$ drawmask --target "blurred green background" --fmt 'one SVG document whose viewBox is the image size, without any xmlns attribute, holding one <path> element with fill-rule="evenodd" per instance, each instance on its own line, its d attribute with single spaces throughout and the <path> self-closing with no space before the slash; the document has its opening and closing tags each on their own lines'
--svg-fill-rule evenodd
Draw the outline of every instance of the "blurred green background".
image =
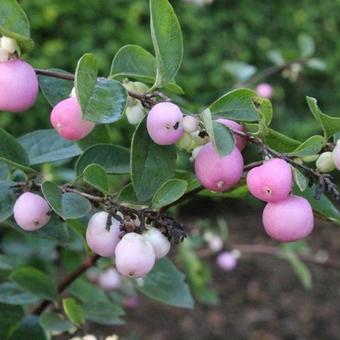
<svg viewBox="0 0 340 340">
<path fill-rule="evenodd" d="M 298 68 L 277 73 L 264 80 L 274 86 L 274 127 L 289 134 L 293 137 L 303 139 L 319 129 L 309 113 L 305 100 L 306 95 L 315 96 L 326 113 L 336 116 L 340 99 L 340 75 L 337 69 L 340 59 L 340 41 L 338 37 L 338 16 L 340 9 L 340 0 L 324 0 L 314 7 L 309 0 L 288 0 L 278 3 L 271 0 L 256 1 L 250 0 L 181 0 L 172 1 L 183 29 L 185 48 L 184 62 L 178 77 L 178 83 L 184 88 L 188 101 L 198 110 L 232 88 L 238 81 L 228 71 L 228 61 L 239 61 L 256 66 L 259 71 L 272 66 L 274 62 L 287 61 L 300 58 L 304 43 L 300 38 L 307 38 L 307 43 L 314 39 L 315 47 L 314 57 L 318 58 L 316 68 L 305 67 L 296 74 Z M 130 43 L 138 44 L 152 52 L 152 45 L 149 31 L 148 0 L 80 0 L 76 1 L 62 0 L 22 0 L 21 3 L 26 11 L 31 22 L 32 36 L 36 43 L 36 49 L 25 57 L 35 66 L 43 68 L 54 67 L 74 71 L 78 59 L 86 52 L 93 52 L 99 60 L 102 75 L 108 74 L 112 58 L 121 46 Z M 0 125 L 16 135 L 38 128 L 49 127 L 49 107 L 41 97 L 40 103 L 32 109 L 32 114 L 26 113 L 19 116 L 3 113 L 0 119 Z"/>
</svg>

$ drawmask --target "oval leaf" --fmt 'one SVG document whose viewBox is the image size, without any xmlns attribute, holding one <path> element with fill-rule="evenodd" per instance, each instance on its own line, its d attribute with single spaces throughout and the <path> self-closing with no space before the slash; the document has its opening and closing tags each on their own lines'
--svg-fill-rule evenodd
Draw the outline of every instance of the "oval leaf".
<svg viewBox="0 0 340 340">
<path fill-rule="evenodd" d="M 112 174 L 125 174 L 130 172 L 130 154 L 129 150 L 123 147 L 110 144 L 96 144 L 85 151 L 78 160 L 76 166 L 76 172 L 78 176 L 82 174 L 86 167 L 91 164 L 97 164 L 101 166 L 107 173 Z"/>
<path fill-rule="evenodd" d="M 162 87 L 174 80 L 182 62 L 183 54 L 183 42 L 181 30 L 178 20 L 174 11 L 168 0 L 150 0 L 150 17 L 151 35 L 154 47 L 156 57 L 157 73 L 154 87 Z"/>
<path fill-rule="evenodd" d="M 146 119 L 144 119 L 137 128 L 132 138 L 131 155 L 131 171 L 132 183 L 138 199 L 141 202 L 146 202 L 150 200 L 155 193 L 165 181 L 173 177 L 175 173 L 176 163 L 176 150 L 173 145 L 167 146 L 162 146 L 153 142 L 149 136 L 146 126 Z"/>
<path fill-rule="evenodd" d="M 152 206 L 154 209 L 158 209 L 165 206 L 170 204 L 176 201 L 181 197 L 183 196 L 186 191 L 187 187 L 187 182 L 183 180 L 175 179 L 171 179 L 164 183 L 160 188 L 155 194 L 153 197 L 152 202 Z"/>
<path fill-rule="evenodd" d="M 93 187 L 100 191 L 104 193 L 108 193 L 108 178 L 106 173 L 104 169 L 100 166 L 96 164 L 90 164 L 84 171 L 83 177 L 84 181 Z"/>
</svg>

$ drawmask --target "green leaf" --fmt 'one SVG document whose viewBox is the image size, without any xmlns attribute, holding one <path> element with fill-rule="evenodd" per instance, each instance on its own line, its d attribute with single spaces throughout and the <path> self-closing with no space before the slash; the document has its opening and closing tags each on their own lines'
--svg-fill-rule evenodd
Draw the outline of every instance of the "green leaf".
<svg viewBox="0 0 340 340">
<path fill-rule="evenodd" d="M 283 257 L 287 259 L 289 262 L 293 270 L 297 276 L 304 288 L 308 290 L 312 288 L 312 279 L 311 274 L 308 268 L 299 258 L 291 246 L 291 245 L 287 244 L 282 246 L 282 251 Z"/>
<path fill-rule="evenodd" d="M 152 207 L 155 209 L 159 209 L 164 206 L 168 205 L 176 201 L 181 197 L 183 196 L 187 189 L 187 182 L 183 180 L 177 179 L 170 179 L 163 184 L 155 194 L 152 199 Z"/>
<path fill-rule="evenodd" d="M 181 65 L 183 56 L 183 42 L 181 30 L 178 20 L 174 11 L 168 0 L 150 0 L 150 19 L 151 35 L 156 57 L 156 63 L 157 71 L 156 80 L 154 86 L 157 87 L 163 87 L 167 84 L 173 81 Z"/>
<path fill-rule="evenodd" d="M 61 217 L 65 220 L 70 219 L 75 219 L 80 218 L 87 215 L 91 211 L 92 207 L 90 202 L 79 194 L 70 192 L 64 194 L 55 183 L 49 181 L 45 181 L 42 185 L 42 192 L 45 198 L 49 203 L 53 210 Z"/>
<path fill-rule="evenodd" d="M 109 302 L 109 300 L 107 296 L 104 292 L 103 290 L 99 290 L 97 286 L 89 282 L 83 278 L 79 278 L 73 282 L 67 290 L 68 292 L 82 302 L 84 302 L 93 303 L 105 301 L 103 302 Z"/>
<path fill-rule="evenodd" d="M 52 77 L 48 76 L 40 75 L 38 77 L 40 88 L 44 96 L 48 102 L 52 107 L 56 106 L 59 102 L 69 97 L 71 92 L 74 85 L 73 81 Z M 72 75 L 72 74 L 63 70 L 59 69 L 47 69 L 48 71 L 52 71 L 65 74 L 66 75 Z"/>
<path fill-rule="evenodd" d="M 40 298 L 35 295 L 25 291 L 19 286 L 15 283 L 10 282 L 7 282 L 0 284 L 0 303 L 3 303 L 11 305 L 26 305 L 36 303 L 38 302 Z"/>
<path fill-rule="evenodd" d="M 13 208 L 16 198 L 13 191 L 12 185 L 14 185 L 14 182 L 0 181 L 0 222 L 1 222 L 9 218 L 13 213 Z"/>
<path fill-rule="evenodd" d="M 34 236 L 45 239 L 50 239 L 60 243 L 58 244 L 65 247 L 70 240 L 70 234 L 68 229 L 65 223 L 62 222 L 59 218 L 59 217 L 53 214 L 51 219 L 47 225 L 40 229 L 36 231 L 35 230 Z"/>
<path fill-rule="evenodd" d="M 84 316 L 84 311 L 82 307 L 75 299 L 71 298 L 66 298 L 64 299 L 63 300 L 63 308 L 67 316 L 72 323 L 79 327 L 83 324 L 85 323 Z"/>
<path fill-rule="evenodd" d="M 308 187 L 302 192 L 296 187 L 294 187 L 294 193 L 298 195 L 302 196 L 308 200 L 312 207 L 315 212 L 336 223 L 336 224 L 340 224 L 340 212 L 327 197 L 326 195 L 322 195 L 319 200 L 315 199 L 314 196 L 315 190 L 315 186 L 311 186 L 313 187 Z"/>
<path fill-rule="evenodd" d="M 320 109 L 315 98 L 309 97 L 307 96 L 306 98 L 308 106 L 314 117 L 320 124 L 323 130 L 324 136 L 326 141 L 334 134 L 340 131 L 340 118 L 338 117 L 334 117 L 324 114 Z"/>
<path fill-rule="evenodd" d="M 81 140 L 77 141 L 77 145 L 84 151 L 97 144 L 110 144 L 111 142 L 111 137 L 109 132 L 109 128 L 110 129 L 108 125 L 96 125 L 95 127 L 90 134 Z"/>
<path fill-rule="evenodd" d="M 103 302 L 99 302 L 93 303 L 94 302 L 85 303 L 83 306 L 85 318 L 88 321 L 94 322 L 99 324 L 108 325 L 120 325 L 124 323 L 122 319 L 120 318 L 124 313 L 120 306 L 116 304 L 110 302 L 106 302 L 102 301 Z"/>
<path fill-rule="evenodd" d="M 91 147 L 84 152 L 78 160 L 76 166 L 76 172 L 78 176 L 82 174 L 86 167 L 91 164 L 97 164 L 101 166 L 107 173 L 112 174 L 124 174 L 129 173 L 130 169 L 130 154 L 129 150 L 123 147 L 109 144 L 98 144 Z"/>
<path fill-rule="evenodd" d="M 173 177 L 175 173 L 176 163 L 176 150 L 173 145 L 167 146 L 162 146 L 155 143 L 150 138 L 146 128 L 146 119 L 144 119 L 137 128 L 132 138 L 131 153 L 131 173 L 132 183 L 138 199 L 141 202 L 145 202 L 150 200 L 154 194 L 165 181 Z"/>
<path fill-rule="evenodd" d="M 325 143 L 325 138 L 322 136 L 318 135 L 314 135 L 309 138 L 298 146 L 294 151 L 290 152 L 290 156 L 301 157 L 318 154 L 319 152 L 322 148 Z"/>
<path fill-rule="evenodd" d="M 29 167 L 29 159 L 27 154 L 25 150 L 16 140 L 16 139 L 4 130 L 0 128 L 0 145 L 5 146 L 0 148 L 0 159 L 13 166 L 24 171 L 32 172 L 36 171 Z"/>
<path fill-rule="evenodd" d="M 213 117 L 222 118 L 232 119 L 240 121 L 246 121 L 250 122 L 258 120 L 258 113 L 255 107 L 253 100 L 257 97 L 255 92 L 249 89 L 236 89 L 229 92 L 222 96 L 209 106 L 211 112 Z"/>
<path fill-rule="evenodd" d="M 142 82 L 151 82 L 155 80 L 156 74 L 156 60 L 154 56 L 150 53 L 141 47 L 137 45 L 126 45 L 121 48 L 116 54 L 113 60 L 111 68 L 110 77 L 121 79 L 126 78 L 132 78 L 138 80 Z"/>
<path fill-rule="evenodd" d="M 250 65 L 246 63 L 238 61 L 228 60 L 224 65 L 225 70 L 229 73 L 236 79 L 241 82 L 243 82 L 247 80 L 253 76 L 256 72 L 257 68 L 252 65 Z"/>
<path fill-rule="evenodd" d="M 39 322 L 41 326 L 45 331 L 46 333 L 55 336 L 53 335 L 58 335 L 64 332 L 73 332 L 77 329 L 72 325 L 72 323 L 65 319 L 63 315 L 55 312 L 46 312 L 39 316 Z"/>
<path fill-rule="evenodd" d="M 106 173 L 104 169 L 100 166 L 96 164 L 92 164 L 88 166 L 87 166 L 84 171 L 83 176 L 84 181 L 93 187 L 100 191 L 104 193 L 108 193 L 109 186 L 108 183 L 108 178 Z"/>
<path fill-rule="evenodd" d="M 13 334 L 7 339 L 10 340 L 46 340 L 48 339 L 44 331 L 39 322 L 39 318 L 37 316 L 33 315 L 29 315 L 23 319 L 15 330 Z"/>
<path fill-rule="evenodd" d="M 0 0 L 0 35 L 16 39 L 20 47 L 25 50 L 29 50 L 33 48 L 34 44 L 30 36 L 30 27 L 29 22 L 25 13 L 16 0 Z"/>
<path fill-rule="evenodd" d="M 138 204 L 138 199 L 134 190 L 132 183 L 130 183 L 123 187 L 122 189 L 119 193 L 117 199 L 120 202 L 130 203 L 134 204 Z"/>
<path fill-rule="evenodd" d="M 301 53 L 301 56 L 305 58 L 311 57 L 314 54 L 315 50 L 315 44 L 313 39 L 311 36 L 301 33 L 298 37 L 298 46 Z"/>
<path fill-rule="evenodd" d="M 279 152 L 286 153 L 292 152 L 293 151 L 301 145 L 301 142 L 297 140 L 291 138 L 277 131 L 272 129 L 268 129 L 268 133 L 265 137 L 264 140 L 266 144 L 274 149 Z"/>
<path fill-rule="evenodd" d="M 213 144 L 215 149 L 221 157 L 228 155 L 233 149 L 235 144 L 235 139 L 233 134 L 229 128 L 223 124 L 212 120 L 211 110 L 208 108 L 201 113 L 201 118 L 204 124 L 206 130 L 209 135 L 210 140 Z"/>
<path fill-rule="evenodd" d="M 308 183 L 308 181 L 306 177 L 296 168 L 293 167 L 293 177 L 296 184 L 301 192 L 305 191 L 307 187 Z"/>
<path fill-rule="evenodd" d="M 10 275 L 10 279 L 26 290 L 41 298 L 52 300 L 56 300 L 58 296 L 57 289 L 54 282 L 50 277 L 38 270 L 32 267 L 23 267 L 15 271 Z"/>
<path fill-rule="evenodd" d="M 16 326 L 24 315 L 24 312 L 22 308 L 23 307 L 5 304 L 0 303 L 0 339 L 7 339 L 7 338 L 11 332 Z"/>
<path fill-rule="evenodd" d="M 27 134 L 23 136 L 18 139 L 19 142 L 23 147 L 28 155 L 30 165 L 34 165 L 43 163 L 54 162 L 65 159 L 72 158 L 79 155 L 81 151 L 78 146 L 74 143 L 66 140 L 60 137 L 58 133 L 53 129 L 48 129 L 46 130 L 37 130 L 33 132 Z"/>
<path fill-rule="evenodd" d="M 258 124 L 259 128 L 257 133 L 260 137 L 264 137 L 269 134 L 269 130 L 268 128 L 272 120 L 273 114 L 273 110 L 271 102 L 268 99 L 260 97 L 254 97 L 253 100 L 258 116 L 259 123 Z"/>
<path fill-rule="evenodd" d="M 8 180 L 10 178 L 11 174 L 11 172 L 9 168 L 9 165 L 4 162 L 5 161 L 0 161 L 0 180 Z"/>
<path fill-rule="evenodd" d="M 85 119 L 101 124 L 106 124 L 114 122 L 120 119 L 125 109 L 127 101 L 127 91 L 121 83 L 115 80 L 103 78 L 97 78 L 98 71 L 97 68 L 97 62 L 95 58 L 92 54 L 85 54 L 79 61 L 77 67 L 75 77 L 75 85 L 77 97 L 79 102 Z"/>
<path fill-rule="evenodd" d="M 194 302 L 187 284 L 184 282 L 185 277 L 168 258 L 163 258 L 158 261 L 153 269 L 145 278 L 141 285 L 137 285 L 137 289 L 145 295 L 160 302 L 173 306 L 192 309 L 194 305 Z"/>
</svg>

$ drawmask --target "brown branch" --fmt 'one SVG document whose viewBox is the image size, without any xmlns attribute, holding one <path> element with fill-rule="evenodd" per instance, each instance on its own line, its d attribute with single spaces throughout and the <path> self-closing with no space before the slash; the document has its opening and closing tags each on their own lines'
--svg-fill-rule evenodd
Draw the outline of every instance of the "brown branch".
<svg viewBox="0 0 340 340">
<path fill-rule="evenodd" d="M 70 285 L 79 277 L 96 263 L 100 257 L 99 255 L 94 254 L 86 259 L 81 265 L 63 279 L 58 286 L 58 292 L 59 294 L 63 293 L 66 288 Z M 43 300 L 32 312 L 32 314 L 39 315 L 53 302 L 49 300 Z"/>
</svg>

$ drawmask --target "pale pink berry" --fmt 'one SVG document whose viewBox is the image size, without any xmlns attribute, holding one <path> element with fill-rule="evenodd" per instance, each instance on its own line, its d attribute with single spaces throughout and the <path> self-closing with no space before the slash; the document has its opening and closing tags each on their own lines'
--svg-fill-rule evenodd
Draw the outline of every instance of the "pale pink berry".
<svg viewBox="0 0 340 340">
<path fill-rule="evenodd" d="M 182 119 L 181 126 L 183 127 L 184 131 L 188 133 L 192 133 L 198 130 L 199 125 L 199 121 L 196 117 L 188 115 Z"/>
<path fill-rule="evenodd" d="M 292 188 L 293 183 L 292 170 L 289 164 L 285 161 L 279 158 L 275 158 L 267 161 L 262 165 L 254 168 L 250 170 L 247 176 L 247 185 L 250 192 L 258 199 L 268 202 L 276 202 L 287 198 Z"/>
<path fill-rule="evenodd" d="M 272 97 L 273 93 L 273 89 L 271 85 L 266 83 L 260 83 L 256 88 L 256 92 L 258 96 L 269 99 Z"/>
<path fill-rule="evenodd" d="M 51 217 L 51 210 L 46 200 L 38 194 L 34 194 L 29 192 L 24 192 L 16 201 L 13 210 L 14 214 L 14 218 L 19 227 L 27 231 L 33 231 L 38 229 L 46 225 L 49 221 Z"/>
<path fill-rule="evenodd" d="M 38 80 L 35 72 L 31 65 L 20 59 L 13 60 L 5 61 L 0 63 L 0 111 L 17 112 L 25 111 L 33 106 L 37 98 L 39 91 Z"/>
<path fill-rule="evenodd" d="M 108 268 L 98 276 L 98 284 L 102 289 L 107 290 L 111 290 L 119 288 L 121 284 L 121 275 L 113 268 Z"/>
<path fill-rule="evenodd" d="M 291 196 L 284 200 L 273 203 L 267 203 L 267 204 L 263 212 L 263 222 L 265 229 L 269 236 L 278 241 L 287 242 L 299 240 L 305 238 L 312 232 L 314 225 L 314 221 L 313 212 L 310 203 L 305 198 L 297 196 Z"/>
<path fill-rule="evenodd" d="M 51 113 L 50 119 L 52 126 L 56 129 L 60 136 L 67 140 L 79 140 L 85 137 L 92 131 L 95 126 L 94 122 L 88 121 L 83 119 L 83 115 L 79 104 L 76 98 L 72 97 L 64 100 L 58 103 L 53 109 Z"/>
<path fill-rule="evenodd" d="M 233 253 L 231 252 L 221 252 L 223 253 L 219 254 L 216 260 L 217 265 L 222 269 L 226 271 L 231 271 L 236 267 L 237 263 L 237 259 Z"/>
<path fill-rule="evenodd" d="M 126 234 L 121 240 L 118 244 L 115 251 L 116 260 L 116 268 L 122 275 L 134 278 L 138 278 L 144 276 L 151 271 L 155 263 L 156 257 L 152 245 L 142 236 L 136 233 L 132 232 Z"/>
<path fill-rule="evenodd" d="M 93 252 L 103 257 L 111 257 L 114 255 L 115 249 L 120 239 L 120 222 L 116 219 L 112 217 L 111 220 L 111 225 L 108 231 L 107 226 L 108 213 L 103 211 L 94 214 L 90 219 L 88 225 L 86 232 L 86 240 L 89 247 Z"/>
<path fill-rule="evenodd" d="M 183 115 L 180 109 L 177 105 L 167 102 L 163 102 L 157 104 L 152 108 L 148 114 L 147 119 L 147 129 L 150 136 L 152 140 L 156 143 L 160 145 L 168 145 L 176 143 L 181 137 L 183 133 L 183 129 L 180 124 L 182 120 Z"/>
<path fill-rule="evenodd" d="M 245 132 L 245 128 L 240 124 L 232 120 L 226 119 L 220 118 L 222 119 L 218 119 L 217 121 L 230 128 L 233 130 L 241 132 Z M 233 135 L 235 135 L 236 143 L 236 147 L 241 151 L 244 149 L 247 143 L 247 138 L 236 134 Z"/>
<path fill-rule="evenodd" d="M 196 176 L 203 186 L 210 190 L 219 192 L 226 191 L 238 183 L 242 175 L 244 163 L 243 158 L 239 150 L 235 146 L 230 154 L 222 157 L 216 152 L 211 142 L 202 147 L 195 159 L 195 170 Z"/>
<path fill-rule="evenodd" d="M 142 235 L 152 246 L 155 253 L 156 259 L 158 259 L 167 255 L 170 249 L 171 245 L 167 237 L 159 230 L 155 228 L 150 228 Z"/>
</svg>

